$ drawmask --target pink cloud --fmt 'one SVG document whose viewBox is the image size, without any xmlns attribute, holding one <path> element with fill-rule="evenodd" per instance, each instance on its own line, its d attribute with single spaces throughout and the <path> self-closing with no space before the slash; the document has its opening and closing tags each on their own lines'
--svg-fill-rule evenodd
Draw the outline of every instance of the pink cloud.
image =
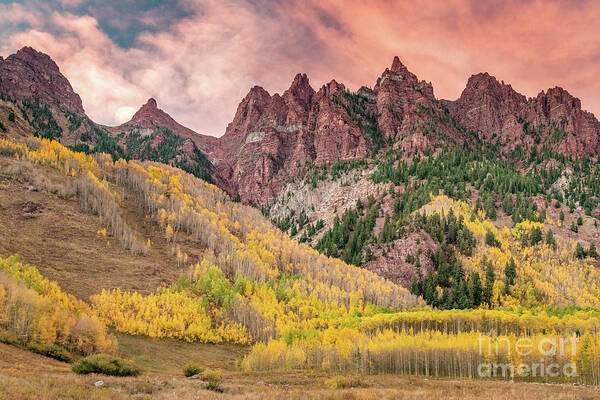
<svg viewBox="0 0 600 400">
<path fill-rule="evenodd" d="M 242 0 L 186 0 L 185 5 L 190 12 L 189 16 L 156 33 L 143 33 L 129 50 L 120 48 L 102 31 L 93 17 L 54 13 L 50 19 L 53 30 L 47 29 L 37 9 L 20 5 L 0 6 L 0 24 L 9 17 L 12 25 L 25 20 L 33 27 L 29 31 L 7 35 L 1 46 L 4 55 L 24 45 L 32 45 L 53 57 L 81 96 L 89 116 L 102 123 L 115 124 L 125 121 L 150 95 L 158 99 L 159 105 L 179 121 L 202 133 L 220 136 L 232 118 L 239 101 L 253 85 L 261 85 L 272 93 L 286 90 L 296 72 L 307 72 L 314 89 L 333 78 L 355 90 L 362 85 L 372 85 L 396 54 L 419 78 L 432 81 L 437 97 L 453 99 L 459 96 L 470 74 L 486 71 L 530 96 L 558 84 L 582 99 L 583 107 L 600 115 L 600 81 L 596 78 L 600 65 L 600 2 L 553 2 L 508 0 L 503 3 L 454 0 L 443 2 L 393 2 L 382 0 L 355 2 L 336 0 L 299 0 L 254 6 Z M 148 23 L 160 20 L 160 16 L 147 13 L 140 17 Z"/>
<path fill-rule="evenodd" d="M 14 24 L 27 23 L 31 25 L 40 25 L 43 18 L 39 11 L 31 9 L 19 3 L 4 4 L 0 3 L 0 32 L 2 32 L 1 28 L 9 25 L 10 24 Z"/>
</svg>

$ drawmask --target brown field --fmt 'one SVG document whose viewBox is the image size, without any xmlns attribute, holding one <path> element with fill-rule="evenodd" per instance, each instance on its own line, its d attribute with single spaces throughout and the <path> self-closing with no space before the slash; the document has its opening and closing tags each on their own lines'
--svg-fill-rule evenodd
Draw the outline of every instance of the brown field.
<svg viewBox="0 0 600 400">
<path fill-rule="evenodd" d="M 172 340 L 156 341 L 144 338 L 119 335 L 122 356 L 134 359 L 146 371 L 141 376 L 134 378 L 116 378 L 98 375 L 79 376 L 69 371 L 69 365 L 11 346 L 0 344 L 0 400 L 33 399 L 43 400 L 60 399 L 227 399 L 446 399 L 600 399 L 600 388 L 580 386 L 506 382 L 502 381 L 429 379 L 409 376 L 356 376 L 354 381 L 359 382 L 361 387 L 342 389 L 329 389 L 325 383 L 329 376 L 322 374 L 301 372 L 295 373 L 241 373 L 236 366 L 246 349 L 233 346 L 186 344 Z M 222 368 L 224 373 L 223 394 L 205 390 L 202 380 L 184 378 L 180 367 L 189 362 L 214 368 Z M 92 384 L 99 380 L 104 381 L 104 386 L 98 389 Z"/>
<path fill-rule="evenodd" d="M 83 209 L 75 197 L 71 195 L 67 178 L 50 168 L 39 167 L 27 168 L 27 163 L 0 156 L 0 255 L 6 257 L 13 254 L 19 254 L 23 261 L 36 266 L 45 277 L 57 281 L 62 288 L 80 298 L 87 299 L 91 294 L 98 293 L 104 288 L 118 288 L 148 293 L 162 284 L 171 283 L 185 270 L 178 267 L 172 248 L 154 222 L 134 214 L 131 198 L 123 196 L 121 203 L 128 223 L 144 241 L 149 238 L 153 246 L 147 256 L 137 256 L 124 249 L 117 240 L 109 235 L 105 237 L 97 233 L 105 227 L 100 218 Z M 198 251 L 190 241 L 178 240 L 182 250 L 190 254 L 190 260 L 194 260 Z"/>
</svg>

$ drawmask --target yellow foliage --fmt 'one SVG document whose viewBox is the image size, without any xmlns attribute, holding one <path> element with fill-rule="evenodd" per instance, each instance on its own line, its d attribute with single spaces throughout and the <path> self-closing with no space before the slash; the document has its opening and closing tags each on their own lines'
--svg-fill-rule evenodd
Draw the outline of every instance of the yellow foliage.
<svg viewBox="0 0 600 400">
<path fill-rule="evenodd" d="M 544 223 L 525 220 L 517 224 L 511 229 L 507 228 L 497 229 L 492 222 L 481 217 L 473 219 L 469 218 L 473 210 L 466 202 L 452 200 L 445 196 L 431 196 L 431 202 L 422 208 L 426 212 L 433 212 L 452 208 L 458 216 L 463 216 L 467 228 L 472 231 L 477 240 L 477 245 L 471 257 L 458 255 L 466 272 L 478 272 L 482 278 L 485 274 L 482 262 L 484 258 L 493 263 L 496 280 L 504 280 L 504 270 L 508 262 L 513 258 L 516 264 L 517 279 L 511 290 L 510 298 L 502 295 L 500 287 L 496 288 L 493 301 L 495 305 L 521 305 L 530 307 L 543 304 L 561 306 L 576 305 L 582 307 L 600 307 L 600 271 L 589 264 L 589 260 L 579 260 L 574 257 L 576 241 L 560 241 L 556 250 L 542 243 L 532 246 L 523 246 L 522 240 L 528 236 L 535 227 L 545 232 L 552 228 L 551 221 Z M 500 243 L 500 247 L 489 246 L 485 245 L 485 234 L 489 229 Z M 502 300 L 502 304 L 498 304 L 498 294 Z"/>
<path fill-rule="evenodd" d="M 17 341 L 24 345 L 45 347 L 54 344 L 61 346 L 70 351 L 86 355 L 99 352 L 116 352 L 116 339 L 107 333 L 106 326 L 96 317 L 87 304 L 63 292 L 56 283 L 45 279 L 34 267 L 21 263 L 18 257 L 14 256 L 6 259 L 0 258 L 0 331 L 5 330 L 15 335 Z"/>
<path fill-rule="evenodd" d="M 146 335 L 153 338 L 176 338 L 191 342 L 217 343 L 228 342 L 243 344 L 249 343 L 249 338 L 245 328 L 239 324 L 224 324 L 214 325 L 204 307 L 201 298 L 196 298 L 183 291 L 162 288 L 147 296 L 143 296 L 135 292 L 122 292 L 118 289 L 108 290 L 103 290 L 101 294 L 95 295 L 91 298 L 94 309 L 105 323 L 113 326 L 119 331 L 135 335 Z"/>
<path fill-rule="evenodd" d="M 170 224 L 168 224 L 165 231 L 165 238 L 170 241 L 172 240 L 174 236 L 174 232 L 173 229 Z"/>
</svg>

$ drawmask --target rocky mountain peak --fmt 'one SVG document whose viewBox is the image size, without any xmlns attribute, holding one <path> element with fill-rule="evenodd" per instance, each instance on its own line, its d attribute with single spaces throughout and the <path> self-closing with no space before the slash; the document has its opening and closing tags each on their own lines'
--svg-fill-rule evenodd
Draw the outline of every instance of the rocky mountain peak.
<svg viewBox="0 0 600 400">
<path fill-rule="evenodd" d="M 466 87 L 463 92 L 468 91 L 483 91 L 491 89 L 496 89 L 501 87 L 500 82 L 493 76 L 486 72 L 475 74 L 468 79 Z"/>
<path fill-rule="evenodd" d="M 253 128 L 258 124 L 263 112 L 269 104 L 271 99 L 270 95 L 265 89 L 260 86 L 253 86 L 238 106 L 233 120 L 227 127 L 224 138 L 230 138 L 235 137 L 241 139 Z"/>
<path fill-rule="evenodd" d="M 175 121 L 169 114 L 158 107 L 157 102 L 154 98 L 150 98 L 133 116 L 131 120 L 117 127 L 111 129 L 116 133 L 127 131 L 133 128 L 149 129 L 153 130 L 160 127 L 169 129 L 177 135 L 184 138 L 188 138 L 198 145 L 205 146 L 207 151 L 212 149 L 212 144 L 215 139 L 199 134 Z"/>
<path fill-rule="evenodd" d="M 295 77 L 289 89 L 285 91 L 282 97 L 284 102 L 287 104 L 286 121 L 287 124 L 305 124 L 310 110 L 313 97 L 315 93 L 314 89 L 310 85 L 307 75 L 298 73 Z"/>
<path fill-rule="evenodd" d="M 563 106 L 570 110 L 581 110 L 581 100 L 573 96 L 566 90 L 562 88 L 557 86 L 549 89 L 545 92 L 543 91 L 539 93 L 536 99 L 551 108 L 547 110 L 549 114 L 552 107 L 558 107 Z"/>
<path fill-rule="evenodd" d="M 168 119 L 172 118 L 165 112 L 158 108 L 157 102 L 154 98 L 150 98 L 134 115 L 129 123 L 130 124 L 138 123 L 146 121 Z"/>
<path fill-rule="evenodd" d="M 294 79 L 289 89 L 289 91 L 293 92 L 296 91 L 303 91 L 307 90 L 308 91 L 313 90 L 309 83 L 309 80 L 306 74 L 307 73 L 298 73 L 294 78 Z"/>
<path fill-rule="evenodd" d="M 524 103 L 527 101 L 526 97 L 516 92 L 512 87 L 512 86 L 499 81 L 493 76 L 486 72 L 473 75 L 468 79 L 466 87 L 461 95 L 461 98 L 471 96 L 491 96 L 496 98 L 500 102 L 507 100 Z"/>
<path fill-rule="evenodd" d="M 38 51 L 28 46 L 26 46 L 17 51 L 17 53 L 11 55 L 6 59 L 18 60 L 31 66 L 49 72 L 59 72 L 59 68 L 57 64 L 53 61 L 51 57 L 44 53 Z"/>
<path fill-rule="evenodd" d="M 260 100 L 264 100 L 268 98 L 270 98 L 270 96 L 269 92 L 264 89 L 263 87 L 259 86 L 256 85 L 251 88 L 249 92 L 246 96 L 243 101 L 245 100 L 248 101 L 254 99 Z"/>
<path fill-rule="evenodd" d="M 403 82 L 403 85 L 412 85 L 418 82 L 418 79 L 416 75 L 408 70 L 408 69 L 400 60 L 398 56 L 395 56 L 392 63 L 391 67 L 385 69 L 381 76 L 377 81 L 375 88 L 376 89 L 385 83 L 383 82 L 394 82 L 393 85 L 396 85 Z"/>
<path fill-rule="evenodd" d="M 157 102 L 154 98 L 150 98 L 144 106 L 145 107 L 152 109 L 156 109 L 157 107 Z"/>
<path fill-rule="evenodd" d="M 57 109 L 64 109 L 79 114 L 84 114 L 81 98 L 74 91 L 66 77 L 62 75 L 56 63 L 46 54 L 37 51 L 30 47 L 24 47 L 16 53 L 9 56 L 0 64 L 0 92 L 16 100 L 35 99 Z"/>
<path fill-rule="evenodd" d="M 392 64 L 389 70 L 390 70 L 390 72 L 398 73 L 402 72 L 407 71 L 407 69 L 403 63 L 401 62 L 399 57 L 397 56 L 395 56 L 393 60 Z"/>
<path fill-rule="evenodd" d="M 333 94 L 338 93 L 346 89 L 344 84 L 339 83 L 334 79 L 332 79 L 332 80 L 321 87 L 318 93 L 318 97 L 322 97 L 323 96 L 328 97 Z"/>
<path fill-rule="evenodd" d="M 521 144 L 528 147 L 537 144 L 551 144 L 554 149 L 564 154 L 575 154 L 581 152 L 588 154 L 597 152 L 599 147 L 600 124 L 592 114 L 581 110 L 581 101 L 560 87 L 555 87 L 539 93 L 536 97 L 529 99 L 514 90 L 511 86 L 501 82 L 487 73 L 480 73 L 470 77 L 464 90 L 458 100 L 448 104 L 454 118 L 463 126 L 479 133 L 482 140 L 495 139 L 511 145 Z M 563 131 L 569 135 L 556 134 L 555 129 Z M 557 142 L 555 138 L 561 138 Z"/>
<path fill-rule="evenodd" d="M 309 79 L 305 73 L 298 73 L 295 77 L 289 89 L 284 93 L 283 98 L 292 97 L 298 100 L 305 105 L 307 105 L 310 103 L 311 99 L 315 92 L 309 83 Z"/>
</svg>

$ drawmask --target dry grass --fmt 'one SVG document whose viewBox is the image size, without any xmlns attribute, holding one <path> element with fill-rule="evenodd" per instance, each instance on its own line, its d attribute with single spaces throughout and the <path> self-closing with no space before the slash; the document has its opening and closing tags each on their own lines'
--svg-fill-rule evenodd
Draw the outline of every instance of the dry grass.
<svg viewBox="0 0 600 400">
<path fill-rule="evenodd" d="M 102 236 L 97 232 L 105 228 L 100 218 L 82 209 L 77 199 L 63 195 L 69 190 L 68 178 L 50 168 L 23 166 L 21 161 L 0 157 L 0 255 L 7 256 L 18 253 L 24 261 L 36 266 L 44 276 L 59 283 L 65 290 L 83 299 L 102 290 L 119 287 L 124 290 L 135 290 L 146 294 L 162 284 L 170 284 L 187 269 L 178 266 L 170 244 L 165 239 L 155 223 L 134 213 L 136 199 L 124 196 L 121 205 L 128 223 L 142 238 L 151 240 L 152 248 L 147 256 L 137 256 L 124 249 L 115 238 Z M 181 248 L 190 255 L 190 262 L 195 260 L 202 254 L 193 241 L 180 238 Z"/>
<path fill-rule="evenodd" d="M 291 373 L 257 373 L 245 374 L 238 371 L 232 361 L 241 357 L 244 352 L 244 348 L 220 345 L 195 345 L 169 340 L 156 341 L 147 338 L 119 335 L 122 355 L 132 358 L 147 371 L 143 376 L 132 378 L 119 378 L 97 375 L 79 376 L 72 373 L 69 365 L 11 346 L 0 344 L 0 400 L 40 399 L 163 399 L 167 400 L 218 399 L 271 399 L 275 400 L 346 399 L 367 400 L 374 399 L 484 399 L 488 400 L 533 399 L 600 399 L 600 388 L 594 387 L 486 381 L 431 379 L 391 375 L 336 377 L 354 383 L 352 388 L 331 389 L 331 377 L 320 373 L 303 372 Z M 205 390 L 206 383 L 197 379 L 187 379 L 183 375 L 180 367 L 189 361 L 212 368 L 220 368 L 224 370 L 223 394 Z M 104 380 L 104 387 L 94 388 L 94 381 Z"/>
<path fill-rule="evenodd" d="M 225 344 L 217 344 L 189 343 L 171 339 L 162 339 L 152 340 L 145 337 L 115 333 L 119 343 L 120 354 L 123 358 L 132 359 L 146 372 L 155 375 L 163 375 L 167 374 L 183 376 L 182 369 L 184 365 L 191 363 L 196 364 L 202 368 L 221 369 L 234 372 L 238 370 L 243 356 L 249 351 L 249 347 Z"/>
<path fill-rule="evenodd" d="M 418 377 L 378 376 L 355 376 L 350 379 L 361 383 L 361 388 L 329 389 L 326 384 L 328 376 L 308 373 L 268 374 L 244 374 L 233 371 L 224 372 L 223 394 L 205 390 L 205 383 L 200 380 L 184 378 L 181 371 L 146 374 L 136 378 L 117 378 L 97 375 L 77 376 L 69 371 L 69 365 L 0 343 L 0 399 L 6 400 L 37 399 L 106 399 L 114 400 L 127 399 L 229 399 L 271 399 L 275 400 L 341 399 L 484 399 L 488 400 L 513 399 L 600 399 L 600 388 L 579 386 L 482 381 L 427 379 Z M 191 354 L 201 358 L 208 357 L 218 364 L 217 354 L 227 350 L 218 346 L 205 345 Z M 169 342 L 157 341 L 138 352 L 159 351 L 155 355 L 158 360 L 174 348 Z M 176 358 L 187 356 L 182 347 L 178 356 L 174 355 L 165 364 L 174 363 Z M 104 380 L 104 386 L 98 389 L 92 384 L 99 380 Z M 140 341 L 149 340 L 137 338 L 134 344 L 143 345 Z"/>
<path fill-rule="evenodd" d="M 31 127 L 28 122 L 23 119 L 21 113 L 15 105 L 8 101 L 0 100 L 0 121 L 5 127 L 8 130 L 5 132 L 0 129 L 0 137 L 18 138 L 17 139 L 33 135 L 34 131 Z M 9 120 L 9 115 L 12 111 L 15 116 L 15 122 Z"/>
</svg>

